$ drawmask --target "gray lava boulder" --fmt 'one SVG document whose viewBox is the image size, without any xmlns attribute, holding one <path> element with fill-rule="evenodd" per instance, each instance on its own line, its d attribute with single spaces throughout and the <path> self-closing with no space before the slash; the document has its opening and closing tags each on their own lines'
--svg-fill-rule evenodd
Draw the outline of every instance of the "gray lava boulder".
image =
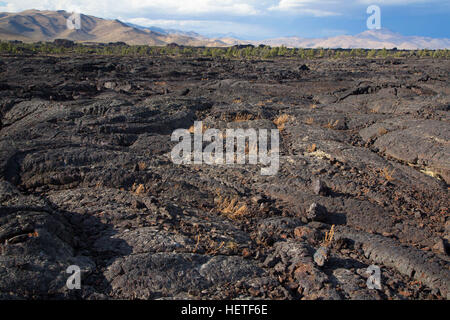
<svg viewBox="0 0 450 320">
<path fill-rule="evenodd" d="M 314 194 L 319 195 L 325 196 L 329 194 L 328 193 L 329 190 L 326 184 L 322 180 L 318 179 L 314 180 L 312 185 Z"/>
<path fill-rule="evenodd" d="M 328 258 L 329 251 L 327 247 L 322 246 L 316 251 L 313 257 L 316 264 L 321 267 L 324 266 Z"/>
</svg>

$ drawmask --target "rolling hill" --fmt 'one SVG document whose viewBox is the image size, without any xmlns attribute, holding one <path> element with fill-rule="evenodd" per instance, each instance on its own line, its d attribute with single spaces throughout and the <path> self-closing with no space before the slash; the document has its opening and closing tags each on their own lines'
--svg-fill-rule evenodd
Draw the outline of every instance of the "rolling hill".
<svg viewBox="0 0 450 320">
<path fill-rule="evenodd" d="M 321 48 L 337 48 L 350 49 L 355 48 L 378 49 L 390 49 L 394 48 L 403 49 L 443 49 L 450 48 L 450 38 L 438 39 L 426 37 L 410 36 L 404 36 L 398 33 L 393 32 L 387 29 L 381 29 L 379 30 L 369 30 L 354 36 L 349 35 L 345 35 L 327 38 L 316 38 L 312 39 L 295 37 L 289 37 L 265 40 L 256 42 L 274 46 L 284 45 L 290 47 Z"/>
<path fill-rule="evenodd" d="M 78 30 L 67 28 L 67 20 L 72 14 L 65 11 L 50 11 L 28 10 L 18 13 L 0 13 L 0 39 L 5 40 L 19 40 L 27 42 L 44 41 L 51 41 L 55 39 L 62 38 L 82 42 L 95 42 L 104 43 L 121 41 L 133 45 L 137 44 L 156 45 L 164 45 L 170 43 L 176 43 L 181 45 L 202 46 L 226 46 L 227 44 L 218 40 L 204 38 L 200 36 L 193 36 L 186 33 L 180 33 L 160 32 L 154 31 L 149 28 L 140 28 L 129 25 L 117 20 L 109 20 L 87 15 L 81 14 L 81 28 Z"/>
</svg>

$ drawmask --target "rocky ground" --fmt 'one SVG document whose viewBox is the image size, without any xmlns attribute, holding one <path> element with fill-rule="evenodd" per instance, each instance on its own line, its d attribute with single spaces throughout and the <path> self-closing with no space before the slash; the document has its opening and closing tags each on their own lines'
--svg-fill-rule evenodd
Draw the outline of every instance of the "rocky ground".
<svg viewBox="0 0 450 320">
<path fill-rule="evenodd" d="M 450 230 L 448 185 L 450 181 L 449 109 L 450 103 L 450 61 L 425 59 L 325 60 L 278 59 L 271 61 L 214 60 L 207 58 L 60 57 L 42 56 L 25 57 L 1 56 L 0 67 L 0 298 L 89 299 L 398 299 L 450 299 L 449 245 Z M 281 132 L 280 170 L 276 176 L 261 176 L 259 165 L 174 165 L 171 160 L 171 133 L 178 128 L 189 128 L 199 119 L 209 128 L 279 128 Z M 68 290 L 66 268 L 77 264 L 82 270 L 82 290 Z M 369 289 L 366 284 L 370 264 L 381 267 L 381 290 Z M 314 252 L 327 244 L 329 254 L 322 267 L 314 261 Z M 334 224 L 334 237 L 328 242 L 323 240 Z"/>
</svg>

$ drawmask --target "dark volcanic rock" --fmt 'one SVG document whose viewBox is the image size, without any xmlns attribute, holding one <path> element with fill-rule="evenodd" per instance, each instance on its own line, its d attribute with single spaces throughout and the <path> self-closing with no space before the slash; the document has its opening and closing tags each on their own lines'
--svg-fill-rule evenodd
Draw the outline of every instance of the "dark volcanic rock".
<svg viewBox="0 0 450 320">
<path fill-rule="evenodd" d="M 317 179 L 313 181 L 313 190 L 316 195 L 322 195 L 326 196 L 328 193 L 328 188 L 326 184 L 321 180 L 319 179 Z"/>
<path fill-rule="evenodd" d="M 450 233 L 448 205 L 449 159 L 449 61 L 429 59 L 315 60 L 280 59 L 251 61 L 234 59 L 164 57 L 70 56 L 0 56 L 0 299 L 181 299 L 449 299 L 449 247 Z M 173 130 L 188 129 L 200 119 L 207 128 L 280 129 L 280 166 L 276 176 L 261 176 L 261 165 L 175 165 L 171 160 Z M 66 269 L 73 264 L 81 268 L 82 290 L 68 290 Z M 381 290 L 367 288 L 368 266 L 379 265 L 382 275 Z M 333 240 L 323 243 L 333 224 L 336 230 Z M 317 255 L 326 246 L 328 253 Z"/>
<path fill-rule="evenodd" d="M 313 221 L 319 221 L 326 222 L 327 220 L 328 213 L 325 207 L 321 205 L 316 203 L 312 203 L 307 212 L 307 218 Z"/>
<path fill-rule="evenodd" d="M 319 266 L 321 267 L 324 266 L 328 259 L 328 248 L 326 247 L 320 247 L 314 254 L 313 259 L 314 257 L 314 262 Z"/>
</svg>

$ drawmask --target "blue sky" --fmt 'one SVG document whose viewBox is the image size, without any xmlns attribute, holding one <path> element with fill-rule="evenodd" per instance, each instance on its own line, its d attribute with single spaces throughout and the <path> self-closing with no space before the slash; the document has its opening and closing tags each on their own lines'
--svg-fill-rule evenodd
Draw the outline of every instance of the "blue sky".
<svg viewBox="0 0 450 320">
<path fill-rule="evenodd" d="M 332 0 L 169 0 L 32 0 L 0 0 L 0 11 L 16 12 L 28 9 L 75 11 L 111 19 L 118 19 L 142 25 L 193 31 L 206 35 L 232 35 L 244 39 L 254 40 L 286 36 L 313 37 L 326 37 L 345 34 L 353 35 L 365 31 L 367 17 L 366 8 L 373 3 L 381 8 L 381 27 L 407 35 L 428 36 L 438 38 L 450 38 L 450 0 L 444 0 Z"/>
</svg>

